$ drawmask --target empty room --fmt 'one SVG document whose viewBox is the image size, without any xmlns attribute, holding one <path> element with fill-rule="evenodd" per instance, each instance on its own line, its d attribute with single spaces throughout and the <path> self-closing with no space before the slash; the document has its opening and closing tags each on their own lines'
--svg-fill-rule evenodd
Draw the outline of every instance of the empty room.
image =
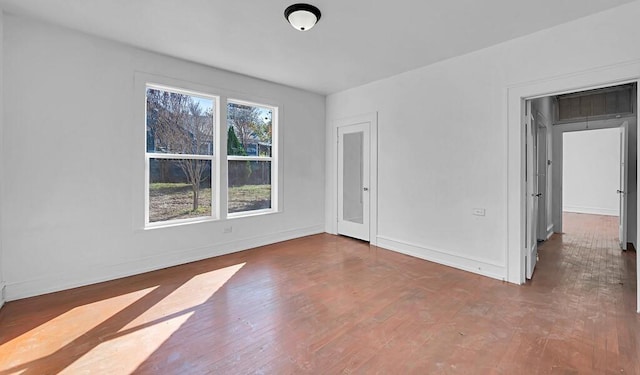
<svg viewBox="0 0 640 375">
<path fill-rule="evenodd" d="M 638 283 L 637 117 L 640 52 L 637 36 L 640 0 L 486 1 L 391 2 L 358 0 L 299 3 L 276 0 L 218 1 L 0 0 L 0 374 L 377 374 L 640 374 L 640 317 Z"/>
</svg>

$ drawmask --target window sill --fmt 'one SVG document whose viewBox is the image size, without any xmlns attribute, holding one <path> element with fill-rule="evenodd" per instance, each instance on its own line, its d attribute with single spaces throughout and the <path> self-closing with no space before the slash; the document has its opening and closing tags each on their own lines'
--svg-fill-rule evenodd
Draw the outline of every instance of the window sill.
<svg viewBox="0 0 640 375">
<path fill-rule="evenodd" d="M 146 231 L 166 228 L 179 227 L 194 224 L 198 224 L 216 222 L 221 222 L 225 221 L 218 218 L 208 217 L 204 218 L 199 218 L 176 220 L 168 222 L 147 223 L 141 230 Z M 229 220 L 252 217 L 275 214 L 281 213 L 282 211 L 271 209 L 266 209 L 264 210 L 259 210 L 234 213 L 228 214 L 226 219 Z"/>
<path fill-rule="evenodd" d="M 227 215 L 227 219 L 232 219 L 249 217 L 266 215 L 279 213 L 280 211 L 273 209 L 265 209 L 261 210 L 247 211 L 244 212 L 230 213 Z"/>
<path fill-rule="evenodd" d="M 196 218 L 190 219 L 174 220 L 166 222 L 149 223 L 145 225 L 144 230 L 151 230 L 171 227 L 175 227 L 193 224 L 212 222 L 219 221 L 219 218 L 209 217 L 202 218 Z"/>
</svg>

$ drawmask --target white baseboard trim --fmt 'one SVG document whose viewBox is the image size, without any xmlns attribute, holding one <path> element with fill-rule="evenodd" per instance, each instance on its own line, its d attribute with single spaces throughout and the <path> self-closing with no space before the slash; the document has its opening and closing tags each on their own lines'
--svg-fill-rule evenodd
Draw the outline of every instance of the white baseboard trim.
<svg viewBox="0 0 640 375">
<path fill-rule="evenodd" d="M 386 249 L 440 264 L 492 278 L 504 281 L 507 280 L 506 266 L 489 261 L 464 256 L 441 250 L 430 249 L 422 246 L 381 236 L 377 236 L 378 247 Z"/>
<path fill-rule="evenodd" d="M 547 240 L 553 235 L 554 231 L 554 225 L 552 224 L 547 227 L 547 233 L 546 238 Z"/>
<path fill-rule="evenodd" d="M 165 268 L 241 251 L 316 234 L 324 233 L 324 225 L 315 226 L 290 230 L 238 240 L 215 244 L 210 246 L 195 248 L 169 253 L 164 253 L 157 256 L 138 259 L 134 261 L 125 263 L 87 267 L 79 273 L 73 275 L 65 274 L 56 274 L 36 279 L 7 284 L 5 297 L 7 301 L 11 301 L 97 283 L 126 277 Z"/>
<path fill-rule="evenodd" d="M 0 283 L 0 308 L 2 308 L 3 307 L 5 303 L 5 299 L 6 287 L 4 283 Z"/>
<path fill-rule="evenodd" d="M 595 207 L 575 206 L 563 206 L 563 212 L 581 213 L 586 214 L 602 215 L 609 216 L 619 216 L 619 213 L 617 209 L 612 209 Z"/>
</svg>

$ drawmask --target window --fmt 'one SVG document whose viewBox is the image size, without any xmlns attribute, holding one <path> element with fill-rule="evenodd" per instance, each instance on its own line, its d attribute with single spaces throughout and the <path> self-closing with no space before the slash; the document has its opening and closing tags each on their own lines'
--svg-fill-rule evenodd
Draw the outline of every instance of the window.
<svg viewBox="0 0 640 375">
<path fill-rule="evenodd" d="M 144 148 L 144 166 L 140 163 L 140 172 L 144 172 L 144 178 L 140 178 L 139 200 L 144 199 L 144 210 L 137 210 L 135 221 L 149 228 L 277 212 L 279 205 L 278 186 L 281 179 L 278 166 L 278 107 L 235 99 L 227 99 L 224 92 L 193 83 L 142 74 L 136 77 L 136 86 L 145 92 L 146 106 L 140 117 L 144 119 L 146 129 Z M 221 175 L 220 163 L 224 163 L 226 154 L 227 173 Z M 228 199 L 220 199 L 225 190 Z M 221 125 L 226 121 L 227 127 Z M 226 107 L 226 111 L 219 110 Z"/>
<path fill-rule="evenodd" d="M 216 117 L 217 97 L 164 87 L 146 84 L 146 93 L 146 224 L 150 225 L 172 221 L 192 221 L 215 217 L 215 195 L 213 190 L 215 174 L 215 157 L 214 140 L 216 125 Z"/>
<path fill-rule="evenodd" d="M 275 201 L 276 196 L 274 155 L 276 155 L 275 132 L 277 128 L 277 108 L 258 104 L 234 100 L 228 100 L 227 107 L 227 143 L 228 177 L 228 212 L 230 216 L 246 213 L 273 212 L 276 206 Z"/>
</svg>

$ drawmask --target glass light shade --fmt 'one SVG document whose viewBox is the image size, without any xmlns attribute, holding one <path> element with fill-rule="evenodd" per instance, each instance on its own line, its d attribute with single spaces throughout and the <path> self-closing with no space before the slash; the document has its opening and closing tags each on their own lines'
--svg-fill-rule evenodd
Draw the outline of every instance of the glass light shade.
<svg viewBox="0 0 640 375">
<path fill-rule="evenodd" d="M 311 29 L 316 23 L 318 19 L 312 12 L 305 10 L 298 10 L 293 12 L 288 16 L 288 20 L 291 25 L 298 30 L 305 31 Z"/>
</svg>

